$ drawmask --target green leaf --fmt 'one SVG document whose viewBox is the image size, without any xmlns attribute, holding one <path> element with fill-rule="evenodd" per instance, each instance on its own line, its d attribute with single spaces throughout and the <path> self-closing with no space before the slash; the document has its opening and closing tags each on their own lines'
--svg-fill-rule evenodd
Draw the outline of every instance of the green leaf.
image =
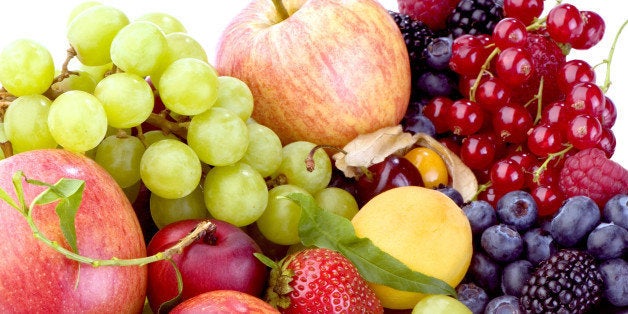
<svg viewBox="0 0 628 314">
<path fill-rule="evenodd" d="M 70 246 L 73 252 L 78 252 L 77 245 L 77 241 L 75 225 L 75 217 L 82 200 L 85 182 L 81 180 L 63 178 L 53 185 L 43 182 L 37 180 L 27 179 L 27 182 L 31 184 L 48 187 L 33 200 L 32 205 L 42 205 L 54 202 L 59 201 L 55 208 L 57 214 L 60 220 L 60 228 L 66 240 Z"/>
<path fill-rule="evenodd" d="M 292 193 L 286 197 L 300 205 L 302 210 L 299 226 L 299 235 L 303 244 L 307 246 L 313 245 L 338 251 L 346 257 L 355 265 L 359 272 L 367 281 L 388 286 L 398 290 L 431 294 L 443 294 L 456 296 L 455 289 L 442 280 L 412 270 L 394 257 L 378 248 L 369 238 L 357 238 L 353 226 L 349 220 L 341 216 L 325 211 L 318 207 L 313 197 L 298 193 Z"/>
<path fill-rule="evenodd" d="M 25 214 L 29 213 L 27 207 L 26 209 L 26 204 L 24 196 L 23 188 L 22 183 L 22 177 L 24 176 L 22 171 L 17 171 L 13 174 L 12 181 L 16 195 L 18 199 L 19 204 L 18 205 L 19 210 Z"/>
</svg>

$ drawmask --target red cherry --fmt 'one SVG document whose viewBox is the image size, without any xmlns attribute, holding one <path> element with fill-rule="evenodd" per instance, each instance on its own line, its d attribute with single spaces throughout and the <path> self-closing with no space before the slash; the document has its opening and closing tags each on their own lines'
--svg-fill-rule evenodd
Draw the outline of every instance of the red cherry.
<svg viewBox="0 0 628 314">
<path fill-rule="evenodd" d="M 581 34 L 575 39 L 571 43 L 572 48 L 584 50 L 588 49 L 596 45 L 603 37 L 605 30 L 605 23 L 602 17 L 598 14 L 594 12 L 590 11 L 580 11 L 583 22 L 583 30 Z"/>
<path fill-rule="evenodd" d="M 594 69 L 587 62 L 582 60 L 575 59 L 566 62 L 562 67 L 559 72 L 557 76 L 557 82 L 559 87 L 564 93 L 568 93 L 571 89 L 573 84 L 581 82 L 589 82 L 594 83 L 596 77 Z"/>
<path fill-rule="evenodd" d="M 526 25 L 529 25 L 534 19 L 539 17 L 542 13 L 544 9 L 544 0 L 505 0 L 503 9 L 505 17 L 513 17 L 518 19 Z"/>
<path fill-rule="evenodd" d="M 356 183 L 357 195 L 358 202 L 362 205 L 369 201 L 372 198 L 382 192 L 395 187 L 406 186 L 423 186 L 422 178 L 419 171 L 409 160 L 397 155 L 388 155 L 382 162 L 372 165 L 368 169 L 368 173 L 359 177 Z"/>
<path fill-rule="evenodd" d="M 495 63 L 497 76 L 505 82 L 508 86 L 516 87 L 526 82 L 533 74 L 534 70 L 531 57 L 527 52 L 520 48 L 510 47 L 500 52 Z"/>
<path fill-rule="evenodd" d="M 527 33 L 526 26 L 522 22 L 515 18 L 507 17 L 499 21 L 494 27 L 492 35 L 492 39 L 495 44 L 498 48 L 502 50 L 511 47 L 524 47 L 527 42 Z"/>
<path fill-rule="evenodd" d="M 563 3 L 552 8 L 548 13 L 546 23 L 548 32 L 551 38 L 560 43 L 571 43 L 581 35 L 584 23 L 579 10 L 571 4 Z"/>
</svg>

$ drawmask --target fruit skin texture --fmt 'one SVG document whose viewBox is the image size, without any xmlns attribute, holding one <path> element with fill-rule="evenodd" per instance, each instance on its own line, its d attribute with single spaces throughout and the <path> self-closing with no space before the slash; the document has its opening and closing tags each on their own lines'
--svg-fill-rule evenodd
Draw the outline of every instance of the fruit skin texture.
<svg viewBox="0 0 628 314">
<path fill-rule="evenodd" d="M 416 186 L 408 186 L 394 188 L 377 195 L 361 208 L 352 221 L 357 236 L 369 238 L 381 249 L 401 261 L 413 270 L 441 279 L 454 287 L 462 280 L 470 264 L 473 251 L 471 226 L 463 211 L 449 198 L 444 194 L 434 190 Z M 394 309 L 412 309 L 425 295 L 420 293 L 401 291 L 386 286 L 369 283 L 381 301 L 384 307 Z"/>
<path fill-rule="evenodd" d="M 213 235 L 209 232 L 184 249 L 182 253 L 175 255 L 172 259 L 182 273 L 183 285 L 182 300 L 186 300 L 194 296 L 213 290 L 238 290 L 256 296 L 261 296 L 268 272 L 266 266 L 259 261 L 252 253 L 262 252 L 256 242 L 242 230 L 228 223 L 213 219 L 216 229 Z M 148 264 L 148 284 L 147 295 L 152 310 L 156 313 L 162 303 L 171 299 L 177 295 L 177 284 L 173 266 L 167 260 Z M 175 244 L 197 226 L 201 220 L 183 220 L 168 225 L 158 231 L 150 241 L 147 249 L 149 255 L 162 251 Z"/>
<path fill-rule="evenodd" d="M 168 313 L 173 314 L 188 314 L 203 313 L 226 314 L 239 313 L 262 314 L 274 314 L 280 312 L 262 300 L 249 294 L 235 290 L 213 290 L 215 291 L 206 292 L 189 299 L 179 304 Z"/>
<path fill-rule="evenodd" d="M 616 162 L 608 159 L 602 150 L 595 148 L 591 148 L 582 150 L 572 156 L 567 158 L 561 171 L 559 185 L 564 194 L 567 198 L 572 196 L 583 195 L 590 197 L 597 203 L 600 208 L 604 208 L 605 203 L 615 195 L 628 193 L 628 169 L 624 168 Z"/>
<path fill-rule="evenodd" d="M 287 256 L 279 262 L 278 266 L 271 270 L 269 285 L 266 298 L 270 304 L 278 308 L 283 313 L 305 313 L 315 309 L 320 313 L 383 313 L 382 305 L 374 293 L 352 263 L 339 252 L 323 248 L 311 248 L 296 252 Z"/>
<path fill-rule="evenodd" d="M 226 28 L 218 44 L 215 65 L 220 75 L 233 76 L 245 82 L 252 91 L 255 101 L 252 117 L 258 122 L 271 128 L 278 134 L 284 145 L 299 140 L 341 147 L 359 134 L 371 132 L 386 126 L 396 125 L 401 121 L 408 105 L 411 88 L 410 68 L 407 50 L 400 32 L 393 19 L 377 1 L 371 0 L 332 1 L 326 0 L 287 0 L 283 2 L 290 16 L 281 22 L 272 1 L 257 0 L 252 2 L 238 14 Z"/>
<path fill-rule="evenodd" d="M 93 267 L 85 264 L 81 265 L 52 250 L 34 237 L 24 217 L 15 209 L 0 200 L 0 238 L 3 243 L 0 247 L 0 294 L 0 312 L 9 313 L 18 311 L 54 313 L 58 312 L 75 313 L 87 312 L 114 313 L 139 313 L 143 307 L 146 288 L 146 267 Z M 85 180 L 85 188 L 81 204 L 77 212 L 75 221 L 78 250 L 81 255 L 96 258 L 109 259 L 113 257 L 124 258 L 137 258 L 146 256 L 146 250 L 141 229 L 132 207 L 122 190 L 108 173 L 91 159 L 62 149 L 31 150 L 0 161 L 0 186 L 15 199 L 11 178 L 16 171 L 22 170 L 27 177 L 53 184 L 63 177 Z M 45 236 L 70 249 L 61 232 L 57 215 L 54 208 L 56 203 L 35 207 L 33 213 L 34 222 Z M 45 188 L 24 183 L 25 200 L 28 205 Z"/>
</svg>

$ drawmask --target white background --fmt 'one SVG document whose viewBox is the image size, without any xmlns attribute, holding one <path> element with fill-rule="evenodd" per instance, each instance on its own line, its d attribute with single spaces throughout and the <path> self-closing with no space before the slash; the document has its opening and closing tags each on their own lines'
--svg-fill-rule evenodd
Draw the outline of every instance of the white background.
<svg viewBox="0 0 628 314">
<path fill-rule="evenodd" d="M 52 52 L 57 68 L 62 64 L 68 46 L 65 36 L 65 28 L 68 15 L 74 6 L 83 1 L 77 0 L 51 1 L 47 0 L 14 0 L 10 1 L 3 1 L 0 23 L 0 48 L 17 38 L 29 38 L 40 42 Z M 101 0 L 100 2 L 114 6 L 122 10 L 132 19 L 146 13 L 157 12 L 165 12 L 182 21 L 189 33 L 205 47 L 211 63 L 214 58 L 216 44 L 221 33 L 229 21 L 247 4 L 250 0 L 212 0 L 208 1 L 188 0 L 163 0 L 141 1 L 117 0 Z M 618 119 L 613 129 L 617 139 L 617 148 L 613 159 L 628 168 L 628 107 L 628 29 L 626 29 L 617 45 L 611 72 L 612 85 L 607 95 L 613 100 L 618 109 Z M 573 51 L 567 59 L 582 59 L 594 66 L 606 59 L 612 42 L 620 26 L 628 17 L 624 10 L 618 9 L 623 3 L 619 0 L 592 1 L 588 0 L 564 0 L 583 10 L 595 11 L 606 20 L 606 33 L 601 43 L 588 51 Z M 380 0 L 381 4 L 388 9 L 397 10 L 397 0 Z M 605 68 L 599 67 L 597 71 L 597 84 L 602 84 L 606 73 Z M 546 0 L 546 8 L 553 5 L 556 1 Z"/>
</svg>

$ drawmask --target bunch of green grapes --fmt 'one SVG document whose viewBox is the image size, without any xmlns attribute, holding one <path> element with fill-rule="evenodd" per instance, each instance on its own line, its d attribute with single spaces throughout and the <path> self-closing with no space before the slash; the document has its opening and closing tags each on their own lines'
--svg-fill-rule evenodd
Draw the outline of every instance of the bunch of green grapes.
<svg viewBox="0 0 628 314">
<path fill-rule="evenodd" d="M 154 222 L 160 228 L 177 220 L 213 217 L 242 227 L 255 223 L 264 236 L 275 243 L 289 245 L 299 242 L 297 228 L 301 210 L 284 196 L 296 192 L 312 195 L 321 206 L 349 218 L 357 212 L 357 205 L 350 193 L 329 186 L 332 170 L 331 160 L 324 150 L 318 148 L 313 155 L 314 171 L 306 170 L 305 160 L 317 145 L 307 142 L 295 142 L 283 146 L 275 131 L 252 120 L 254 101 L 250 88 L 238 78 L 219 75 L 208 61 L 206 52 L 177 19 L 165 13 L 149 13 L 133 20 L 117 8 L 95 2 L 85 2 L 71 11 L 67 24 L 67 39 L 71 46 L 69 58 L 62 69 L 56 69 L 50 54 L 46 48 L 30 40 L 18 40 L 3 49 L 0 55 L 0 80 L 5 92 L 0 100 L 9 103 L 0 130 L 0 140 L 11 145 L 13 153 L 45 148 L 60 148 L 86 154 L 108 171 L 132 201 L 143 184 L 150 192 L 150 209 Z"/>
</svg>

